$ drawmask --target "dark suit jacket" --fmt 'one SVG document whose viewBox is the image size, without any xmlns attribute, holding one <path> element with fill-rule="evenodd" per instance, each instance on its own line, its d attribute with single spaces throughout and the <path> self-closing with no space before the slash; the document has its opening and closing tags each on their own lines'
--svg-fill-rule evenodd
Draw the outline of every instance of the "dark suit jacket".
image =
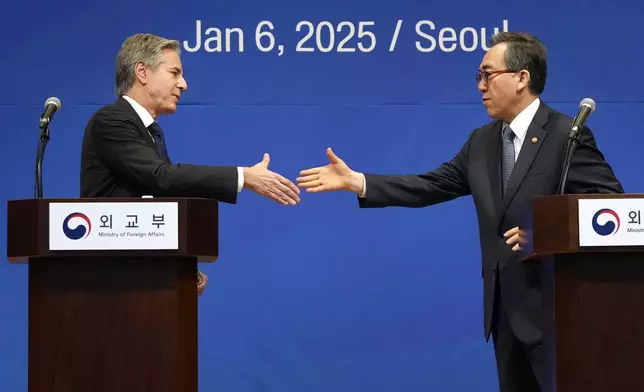
<svg viewBox="0 0 644 392">
<path fill-rule="evenodd" d="M 183 164 L 174 164 L 161 158 L 148 131 L 130 103 L 121 97 L 114 103 L 99 109 L 91 118 L 86 127 L 82 147 L 80 184 L 80 197 L 139 197 L 146 195 L 161 197 L 194 197 L 213 198 L 223 202 L 236 203 L 238 174 L 236 167 L 218 167 Z"/>
<path fill-rule="evenodd" d="M 496 121 L 473 131 L 459 153 L 450 161 L 443 164 L 435 170 L 419 175 L 390 176 L 365 173 L 367 187 L 365 199 L 359 199 L 359 207 L 384 207 L 388 206 L 423 207 L 471 194 L 474 200 L 478 218 L 484 285 L 484 318 L 485 338 L 489 339 L 494 304 L 497 267 L 503 306 L 506 310 L 515 335 L 526 343 L 537 343 L 542 339 L 541 265 L 537 262 L 521 262 L 502 236 L 506 231 L 523 223 L 534 196 L 556 194 L 559 183 L 563 156 L 572 122 L 571 118 L 553 110 L 542 103 L 528 129 L 505 194 L 502 198 L 501 161 L 501 141 L 502 121 Z M 603 155 L 598 149 L 591 131 L 586 126 L 582 130 L 580 143 L 572 160 L 567 181 L 566 194 L 592 193 L 623 193 L 623 189 Z M 532 138 L 537 138 L 537 143 L 532 143 Z"/>
</svg>

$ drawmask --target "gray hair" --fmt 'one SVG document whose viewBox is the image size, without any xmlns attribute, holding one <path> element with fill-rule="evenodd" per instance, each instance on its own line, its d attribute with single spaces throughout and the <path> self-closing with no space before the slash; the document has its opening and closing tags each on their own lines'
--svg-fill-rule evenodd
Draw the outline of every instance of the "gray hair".
<svg viewBox="0 0 644 392">
<path fill-rule="evenodd" d="M 140 62 L 152 69 L 156 69 L 163 60 L 163 50 L 169 49 L 173 50 L 180 55 L 180 45 L 178 41 L 166 39 L 152 34 L 136 34 L 127 38 L 122 45 L 117 55 L 116 62 L 116 93 L 118 98 L 125 94 L 134 85 L 135 77 L 135 65 Z"/>
<path fill-rule="evenodd" d="M 505 62 L 508 69 L 514 72 L 518 72 L 525 69 L 530 73 L 530 80 L 529 87 L 530 91 L 537 95 L 541 94 L 545 88 L 547 73 L 547 52 L 545 47 L 539 39 L 528 33 L 500 32 L 491 37 L 490 42 L 491 46 L 506 42 L 507 48 L 505 54 Z"/>
</svg>

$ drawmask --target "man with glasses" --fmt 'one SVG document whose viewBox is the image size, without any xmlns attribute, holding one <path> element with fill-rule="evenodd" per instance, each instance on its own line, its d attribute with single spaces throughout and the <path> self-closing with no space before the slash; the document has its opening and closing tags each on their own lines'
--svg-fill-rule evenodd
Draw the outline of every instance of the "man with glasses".
<svg viewBox="0 0 644 392">
<path fill-rule="evenodd" d="M 418 175 L 391 175 L 365 174 L 354 171 L 329 148 L 326 153 L 330 163 L 325 166 L 303 170 L 297 180 L 300 187 L 310 192 L 345 190 L 357 193 L 360 208 L 393 207 L 425 207 L 471 194 L 476 206 L 482 255 L 482 272 L 484 284 L 484 330 L 486 341 L 493 336 L 500 390 L 504 392 L 525 392 L 550 390 L 550 372 L 546 364 L 542 347 L 543 323 L 540 263 L 536 262 L 524 263 L 517 256 L 524 239 L 519 227 L 535 196 L 556 194 L 559 183 L 563 156 L 572 122 L 571 118 L 548 107 L 538 98 L 545 88 L 547 65 L 546 49 L 539 40 L 530 34 L 502 32 L 491 38 L 491 48 L 484 56 L 476 78 L 484 107 L 494 121 L 473 131 L 457 155 L 434 170 Z M 572 159 L 565 193 L 623 193 L 623 188 L 596 145 L 593 134 L 587 127 L 582 127 L 580 143 Z"/>
</svg>

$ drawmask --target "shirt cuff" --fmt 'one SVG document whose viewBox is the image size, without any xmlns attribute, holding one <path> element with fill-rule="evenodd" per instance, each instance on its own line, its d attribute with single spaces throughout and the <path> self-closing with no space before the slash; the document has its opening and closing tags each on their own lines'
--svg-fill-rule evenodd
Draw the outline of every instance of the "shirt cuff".
<svg viewBox="0 0 644 392">
<path fill-rule="evenodd" d="M 243 168 L 241 167 L 237 167 L 238 173 L 238 180 L 237 193 L 240 193 L 243 188 L 244 182 L 244 175 Z"/>
<path fill-rule="evenodd" d="M 360 198 L 364 198 L 366 197 L 367 189 L 366 182 L 366 178 L 363 173 L 362 175 L 363 181 L 363 189 L 362 194 L 359 195 Z"/>
</svg>

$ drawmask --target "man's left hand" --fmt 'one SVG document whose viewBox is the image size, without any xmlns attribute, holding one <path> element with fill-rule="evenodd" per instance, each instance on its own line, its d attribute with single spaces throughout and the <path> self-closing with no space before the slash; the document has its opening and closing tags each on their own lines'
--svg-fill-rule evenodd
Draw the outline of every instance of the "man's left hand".
<svg viewBox="0 0 644 392">
<path fill-rule="evenodd" d="M 520 245 L 524 245 L 527 241 L 526 237 L 526 233 L 518 227 L 515 227 L 504 233 L 504 237 L 509 239 L 505 242 L 511 246 L 513 251 L 518 251 L 522 249 Z"/>
</svg>

